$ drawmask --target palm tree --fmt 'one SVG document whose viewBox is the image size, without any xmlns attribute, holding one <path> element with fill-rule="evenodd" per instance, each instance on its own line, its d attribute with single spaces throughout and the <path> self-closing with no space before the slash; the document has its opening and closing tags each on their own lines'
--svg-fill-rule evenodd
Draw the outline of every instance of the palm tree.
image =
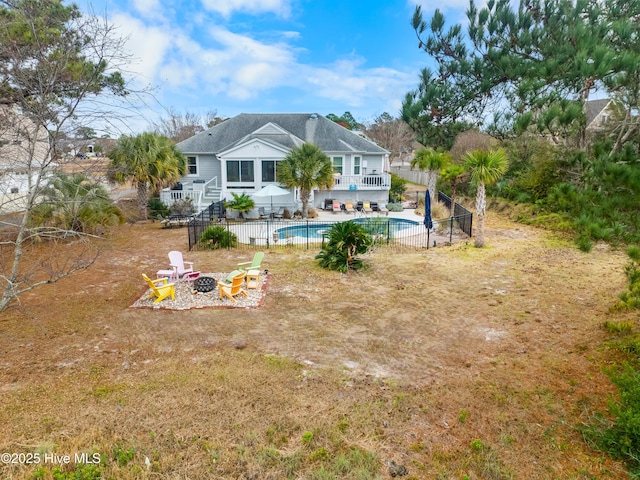
<svg viewBox="0 0 640 480">
<path fill-rule="evenodd" d="M 31 224 L 39 226 L 45 226 L 78 232 L 91 233 L 101 233 L 101 227 L 108 227 L 117 225 L 124 222 L 124 215 L 111 201 L 105 188 L 85 175 L 79 173 L 71 175 L 61 175 L 53 178 L 44 190 L 42 197 L 43 201 L 35 207 L 30 217 Z"/>
<path fill-rule="evenodd" d="M 477 185 L 476 203 L 477 225 L 476 235 L 474 245 L 479 248 L 484 247 L 484 223 L 486 208 L 486 197 L 485 186 L 495 183 L 499 179 L 506 173 L 509 164 L 506 152 L 502 149 L 494 150 L 475 150 L 467 153 L 463 158 L 465 162 L 465 166 L 470 173 L 471 181 Z"/>
<path fill-rule="evenodd" d="M 243 214 L 250 211 L 255 208 L 255 203 L 253 199 L 249 195 L 245 193 L 239 194 L 232 192 L 233 200 L 225 203 L 225 208 L 227 208 L 238 211 L 240 219 L 244 219 Z"/>
<path fill-rule="evenodd" d="M 446 181 L 450 182 L 451 192 L 451 198 L 450 215 L 452 218 L 455 214 L 455 208 L 456 190 L 457 184 L 461 176 L 465 174 L 466 171 L 463 165 L 451 163 L 446 166 L 440 171 L 440 176 Z"/>
<path fill-rule="evenodd" d="M 140 214 L 143 219 L 147 219 L 147 205 L 149 192 L 155 193 L 161 189 L 178 181 L 186 172 L 187 159 L 168 138 L 154 133 L 143 133 L 136 136 L 124 136 L 120 138 L 115 146 L 106 154 L 111 161 L 109 168 L 109 178 L 117 183 L 123 184 L 131 180 L 137 190 L 137 198 Z"/>
<path fill-rule="evenodd" d="M 365 227 L 352 221 L 338 222 L 332 225 L 327 232 L 329 238 L 327 243 L 316 257 L 319 261 L 319 265 L 330 270 L 335 270 L 345 273 L 350 270 L 356 270 L 364 267 L 364 262 L 356 256 L 366 253 L 372 242 L 372 238 Z"/>
<path fill-rule="evenodd" d="M 411 168 L 417 168 L 422 171 L 427 171 L 427 187 L 429 191 L 432 203 L 434 202 L 437 181 L 440 170 L 452 161 L 450 156 L 447 152 L 437 151 L 430 148 L 426 149 L 424 148 L 416 151 L 415 155 L 411 162 Z"/>
<path fill-rule="evenodd" d="M 278 162 L 277 167 L 277 179 L 279 183 L 289 188 L 300 188 L 300 199 L 302 203 L 302 214 L 303 218 L 307 218 L 309 209 L 308 205 L 312 190 L 316 187 L 330 189 L 333 185 L 333 170 L 330 158 L 318 147 L 312 144 L 306 143 L 299 147 L 293 148 L 282 161 Z"/>
</svg>

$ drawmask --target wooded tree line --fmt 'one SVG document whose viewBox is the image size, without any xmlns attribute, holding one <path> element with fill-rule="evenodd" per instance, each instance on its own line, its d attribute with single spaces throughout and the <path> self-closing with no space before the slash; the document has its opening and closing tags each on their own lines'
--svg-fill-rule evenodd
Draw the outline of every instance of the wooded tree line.
<svg viewBox="0 0 640 480">
<path fill-rule="evenodd" d="M 584 103 L 595 92 L 615 100 L 620 107 L 621 118 L 615 129 L 613 152 L 619 151 L 626 142 L 638 133 L 639 119 L 634 113 L 638 107 L 640 47 L 639 28 L 640 4 L 621 0 L 607 0 L 603 2 L 588 0 L 525 0 L 515 9 L 508 0 L 490 0 L 486 8 L 478 9 L 472 0 L 467 11 L 468 27 L 459 24 L 447 27 L 443 14 L 437 10 L 429 22 L 424 19 L 421 8 L 417 6 L 412 21 L 420 46 L 434 62 L 437 68 L 421 70 L 419 87 L 406 95 L 403 105 L 403 118 L 417 130 L 424 145 L 444 145 L 452 139 L 452 132 L 467 125 L 487 125 L 488 130 L 499 136 L 510 137 L 529 131 L 572 139 L 580 149 L 586 148 Z"/>
<path fill-rule="evenodd" d="M 0 3 L 0 134 L 3 139 L 0 166 L 4 181 L 0 197 L 0 228 L 3 234 L 0 241 L 0 312 L 21 293 L 43 284 L 52 282 L 94 263 L 100 247 L 87 239 L 94 231 L 93 226 L 119 223 L 119 214 L 112 210 L 104 191 L 85 184 L 84 180 L 75 177 L 63 183 L 50 181 L 55 164 L 55 140 L 63 133 L 100 118 L 117 121 L 116 104 L 131 92 L 120 70 L 130 61 L 123 51 L 124 40 L 116 36 L 112 25 L 95 16 L 83 16 L 75 5 L 66 6 L 54 0 L 5 0 Z M 6 189 L 19 177 L 26 186 L 20 194 L 13 194 Z M 77 227 L 86 220 L 85 229 Z M 61 207 L 53 212 L 54 205 Z"/>
<path fill-rule="evenodd" d="M 407 93 L 403 102 L 402 117 L 411 127 L 420 143 L 437 148 L 450 149 L 459 133 L 473 127 L 482 129 L 502 141 L 510 161 L 509 171 L 489 191 L 517 201 L 534 203 L 535 221 L 578 230 L 580 247 L 588 251 L 596 240 L 640 242 L 640 221 L 637 214 L 640 196 L 639 128 L 640 70 L 640 3 L 621 0 L 523 0 L 516 8 L 507 0 L 490 0 L 485 8 L 479 8 L 471 0 L 467 13 L 468 24 L 448 25 L 443 14 L 437 10 L 427 22 L 419 5 L 411 19 L 419 45 L 436 67 L 421 70 L 417 89 Z M 609 121 L 591 135 L 587 127 L 587 101 L 596 95 L 614 101 Z"/>
</svg>

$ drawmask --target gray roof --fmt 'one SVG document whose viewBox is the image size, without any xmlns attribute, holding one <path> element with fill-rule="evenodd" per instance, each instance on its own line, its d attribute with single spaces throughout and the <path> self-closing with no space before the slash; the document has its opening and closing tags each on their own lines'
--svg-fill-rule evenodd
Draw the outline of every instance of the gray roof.
<svg viewBox="0 0 640 480">
<path fill-rule="evenodd" d="M 325 152 L 351 152 L 384 154 L 389 152 L 374 143 L 356 134 L 319 114 L 300 113 L 298 114 L 241 114 L 185 140 L 177 144 L 178 148 L 185 153 L 213 153 L 217 154 L 254 138 L 260 138 L 270 143 L 289 149 L 299 146 L 303 143 L 313 143 Z M 276 132 L 272 128 L 268 128 L 262 133 L 256 131 L 270 123 L 276 125 L 287 132 L 280 133 Z"/>
<path fill-rule="evenodd" d="M 587 127 L 594 121 L 598 114 L 604 110 L 608 106 L 611 101 L 610 99 L 599 99 L 597 100 L 591 100 L 586 102 L 586 125 Z"/>
</svg>

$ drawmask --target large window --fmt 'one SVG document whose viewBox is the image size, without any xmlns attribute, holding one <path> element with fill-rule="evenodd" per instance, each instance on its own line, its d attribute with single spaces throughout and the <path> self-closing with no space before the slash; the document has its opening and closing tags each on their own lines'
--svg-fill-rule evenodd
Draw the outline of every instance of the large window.
<svg viewBox="0 0 640 480">
<path fill-rule="evenodd" d="M 197 157 L 191 156 L 187 156 L 187 175 L 198 175 L 198 166 Z"/>
<path fill-rule="evenodd" d="M 353 159 L 353 174 L 356 175 L 360 175 L 361 173 L 361 157 L 359 156 L 354 156 Z"/>
<path fill-rule="evenodd" d="M 226 161 L 227 177 L 227 182 L 254 182 L 254 162 L 248 160 L 246 161 Z"/>
<path fill-rule="evenodd" d="M 272 160 L 262 160 L 262 182 L 276 182 L 276 162 Z"/>
<path fill-rule="evenodd" d="M 333 172 L 336 173 L 342 174 L 343 172 L 343 158 L 341 157 L 334 157 L 332 158 Z"/>
</svg>

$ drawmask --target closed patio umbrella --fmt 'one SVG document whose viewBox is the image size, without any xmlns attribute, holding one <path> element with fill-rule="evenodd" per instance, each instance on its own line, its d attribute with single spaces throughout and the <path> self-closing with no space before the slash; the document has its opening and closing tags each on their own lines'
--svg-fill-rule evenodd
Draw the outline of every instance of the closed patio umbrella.
<svg viewBox="0 0 640 480">
<path fill-rule="evenodd" d="M 431 207 L 430 194 L 428 189 L 426 190 L 425 199 L 425 211 L 424 224 L 427 230 L 431 230 L 433 227 L 433 223 L 431 215 Z"/>
<path fill-rule="evenodd" d="M 271 184 L 264 187 L 258 191 L 253 194 L 254 197 L 270 197 L 271 201 L 271 211 L 273 211 L 273 196 L 278 196 L 287 195 L 291 193 L 290 191 L 284 189 L 273 184 Z"/>
</svg>

